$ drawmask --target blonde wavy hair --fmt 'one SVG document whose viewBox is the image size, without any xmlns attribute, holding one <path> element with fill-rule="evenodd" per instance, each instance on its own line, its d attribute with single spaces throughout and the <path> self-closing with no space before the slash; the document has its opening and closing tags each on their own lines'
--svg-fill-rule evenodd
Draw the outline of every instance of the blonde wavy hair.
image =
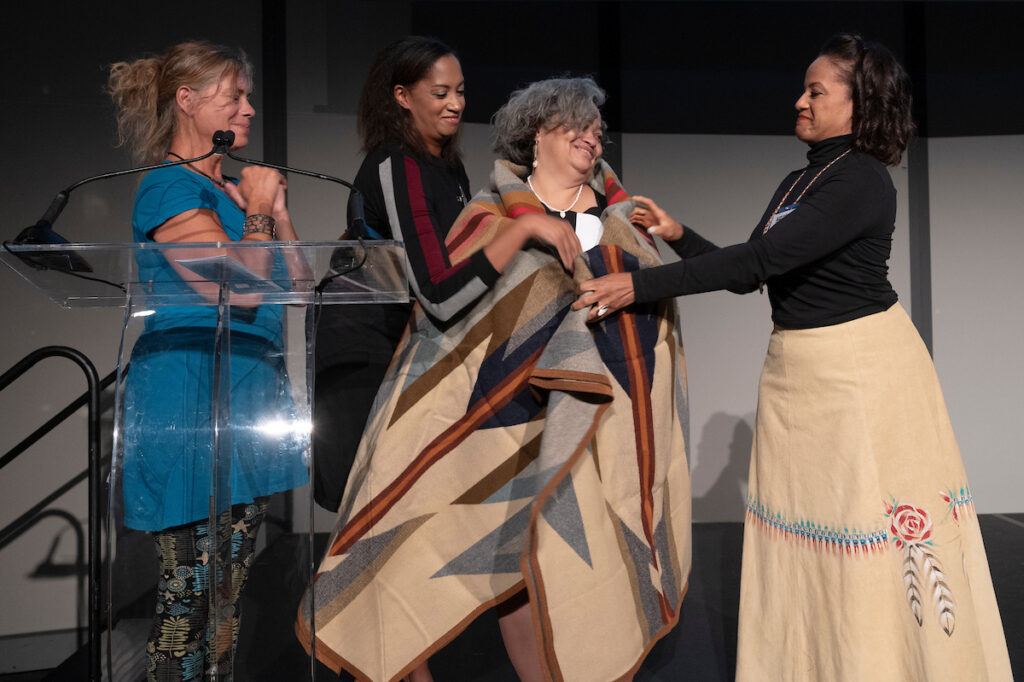
<svg viewBox="0 0 1024 682">
<path fill-rule="evenodd" d="M 254 68 L 243 50 L 213 44 L 205 41 L 188 41 L 173 46 L 162 55 L 111 64 L 107 90 L 113 99 L 117 112 L 118 146 L 127 146 L 136 162 L 146 164 L 158 163 L 166 156 L 176 131 L 176 94 L 179 87 L 186 86 L 198 91 L 218 82 L 227 76 L 235 74 L 242 76 L 251 90 Z"/>
</svg>

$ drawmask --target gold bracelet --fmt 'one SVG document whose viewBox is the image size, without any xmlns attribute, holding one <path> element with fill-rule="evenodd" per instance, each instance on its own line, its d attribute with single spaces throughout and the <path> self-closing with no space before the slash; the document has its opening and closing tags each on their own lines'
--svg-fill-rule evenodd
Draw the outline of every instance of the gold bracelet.
<svg viewBox="0 0 1024 682">
<path fill-rule="evenodd" d="M 265 214 L 253 214 L 246 216 L 243 225 L 243 237 L 247 234 L 265 234 L 270 236 L 271 240 L 276 240 L 276 221 L 272 216 Z"/>
</svg>

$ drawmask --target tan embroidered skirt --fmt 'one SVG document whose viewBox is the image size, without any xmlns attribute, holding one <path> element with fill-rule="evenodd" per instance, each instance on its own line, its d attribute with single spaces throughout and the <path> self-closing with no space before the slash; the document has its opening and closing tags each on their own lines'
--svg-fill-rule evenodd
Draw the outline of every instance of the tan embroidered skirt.
<svg viewBox="0 0 1024 682">
<path fill-rule="evenodd" d="M 1008 655 L 972 497 L 931 359 L 904 310 L 898 303 L 887 311 L 842 324 L 812 330 L 774 330 L 760 381 L 756 431 L 752 455 L 744 541 L 736 680 L 852 680 L 935 681 L 1012 680 Z"/>
</svg>

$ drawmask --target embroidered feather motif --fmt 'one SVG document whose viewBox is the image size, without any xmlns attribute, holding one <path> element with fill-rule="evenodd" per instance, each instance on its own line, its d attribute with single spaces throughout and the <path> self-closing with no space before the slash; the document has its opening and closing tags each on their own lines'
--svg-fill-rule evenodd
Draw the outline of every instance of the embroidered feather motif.
<svg viewBox="0 0 1024 682">
<path fill-rule="evenodd" d="M 932 519 L 926 510 L 905 503 L 901 504 L 894 499 L 890 502 L 884 502 L 886 513 L 890 520 L 890 531 L 897 548 L 905 550 L 906 554 L 903 564 L 903 578 L 910 610 L 919 626 L 923 626 L 923 612 L 922 597 L 926 584 L 933 601 L 939 625 L 948 636 L 952 636 L 956 624 L 955 605 L 944 571 L 938 558 L 932 548 Z M 956 508 L 953 504 L 954 519 L 958 520 L 955 513 Z M 941 494 L 949 503 L 949 498 Z"/>
<path fill-rule="evenodd" d="M 920 581 L 917 571 L 917 567 L 914 557 L 914 552 L 912 548 L 909 548 L 903 567 L 904 567 L 903 577 L 906 588 L 908 601 L 912 612 L 919 626 L 923 624 L 923 611 L 921 602 Z"/>
<path fill-rule="evenodd" d="M 917 549 L 920 553 L 923 564 L 923 568 L 933 595 L 937 615 L 939 622 L 947 636 L 951 636 L 955 627 L 955 621 L 954 604 L 951 592 L 945 580 L 945 576 L 937 557 L 926 547 L 918 546 Z"/>
</svg>

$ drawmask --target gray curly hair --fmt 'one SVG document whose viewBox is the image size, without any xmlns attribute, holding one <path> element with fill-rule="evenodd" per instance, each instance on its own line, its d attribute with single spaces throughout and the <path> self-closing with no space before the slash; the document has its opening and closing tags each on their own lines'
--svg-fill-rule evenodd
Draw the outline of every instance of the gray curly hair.
<svg viewBox="0 0 1024 682">
<path fill-rule="evenodd" d="M 533 147 L 536 134 L 541 128 L 550 129 L 561 126 L 574 130 L 581 130 L 595 120 L 600 113 L 599 109 L 606 100 L 605 92 L 589 77 L 576 78 L 554 78 L 535 82 L 512 93 L 508 102 L 497 111 L 492 120 L 494 131 L 494 150 L 500 157 L 521 165 L 530 165 L 533 159 Z"/>
</svg>

